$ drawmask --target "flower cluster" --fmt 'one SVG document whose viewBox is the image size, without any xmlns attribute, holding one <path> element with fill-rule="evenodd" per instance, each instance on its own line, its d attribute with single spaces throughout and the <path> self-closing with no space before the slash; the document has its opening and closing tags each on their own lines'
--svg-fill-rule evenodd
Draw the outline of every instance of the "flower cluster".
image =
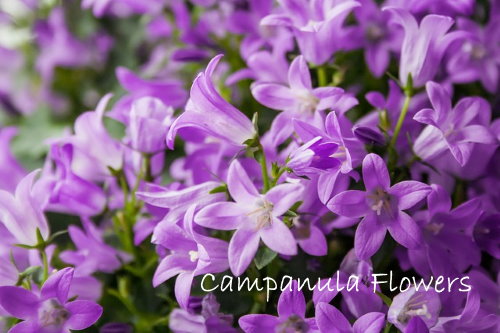
<svg viewBox="0 0 500 333">
<path fill-rule="evenodd" d="M 500 2 L 496 0 L 188 0 L 74 0 L 62 1 L 0 0 L 0 212 L 0 332 L 54 333 L 84 330 L 91 332 L 235 332 L 408 333 L 497 332 L 500 265 L 500 101 Z M 249 289 L 235 291 L 223 280 L 228 275 L 245 280 Z M 250 288 L 251 279 L 267 280 L 268 291 Z M 269 289 L 269 281 L 285 278 L 290 282 L 285 287 Z M 306 290 L 300 282 L 306 277 L 318 283 Z M 390 275 L 391 282 L 380 282 L 383 275 Z"/>
</svg>

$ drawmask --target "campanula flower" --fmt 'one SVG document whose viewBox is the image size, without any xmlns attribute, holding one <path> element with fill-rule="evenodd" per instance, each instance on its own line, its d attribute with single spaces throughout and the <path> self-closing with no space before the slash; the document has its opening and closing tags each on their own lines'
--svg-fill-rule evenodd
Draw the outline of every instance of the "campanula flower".
<svg viewBox="0 0 500 333">
<path fill-rule="evenodd" d="M 408 248 L 415 248 L 421 244 L 421 230 L 412 218 L 404 210 L 411 208 L 425 198 L 432 191 L 428 185 L 415 181 L 404 181 L 391 186 L 388 170 L 382 158 L 374 154 L 369 154 L 364 158 L 362 167 L 364 184 L 367 191 L 349 190 L 338 194 L 327 203 L 327 207 L 338 215 L 350 217 L 363 217 L 357 228 L 355 238 L 355 250 L 359 259 L 366 259 L 372 256 L 380 247 L 387 231 L 400 244 Z"/>
<path fill-rule="evenodd" d="M 195 217 L 195 222 L 209 228 L 219 230 L 236 230 L 230 241 L 228 255 L 230 268 L 235 276 L 241 275 L 252 261 L 258 249 L 260 240 L 273 251 L 285 255 L 295 255 L 297 251 L 297 244 L 291 231 L 279 218 L 300 199 L 302 188 L 301 184 L 281 184 L 274 187 L 265 194 L 260 194 L 246 172 L 238 161 L 234 159 L 229 168 L 227 182 L 229 193 L 236 202 L 219 202 L 202 208 Z"/>
<path fill-rule="evenodd" d="M 452 42 L 464 37 L 464 33 L 459 31 L 447 33 L 455 21 L 450 17 L 431 14 L 424 17 L 419 25 L 413 15 L 404 9 L 400 8 L 390 7 L 385 9 L 390 13 L 394 21 L 404 28 L 404 37 L 401 52 L 401 57 L 399 71 L 399 79 L 405 87 L 410 73 L 414 87 L 421 87 L 428 81 L 433 79 L 437 72 L 445 52 Z"/>
<path fill-rule="evenodd" d="M 475 118 L 484 119 L 489 119 L 490 112 L 490 106 L 484 99 L 477 97 L 469 97 L 461 99 L 452 109 L 450 96 L 442 86 L 434 82 L 430 82 L 425 86 L 434 109 L 424 109 L 415 114 L 414 119 L 417 121 L 427 125 L 415 141 L 414 148 L 415 153 L 421 158 L 425 160 L 430 160 L 439 155 L 445 151 L 449 150 L 458 163 L 462 166 L 466 164 L 471 154 L 474 144 L 494 144 L 496 141 L 489 128 L 479 123 Z"/>
<path fill-rule="evenodd" d="M 217 273 L 225 271 L 228 267 L 227 250 L 227 243 L 218 239 L 205 236 L 194 229 L 193 222 L 193 217 L 196 206 L 191 206 L 186 212 L 184 217 L 182 226 L 175 224 L 162 225 L 163 237 L 156 243 L 171 251 L 171 252 L 162 258 L 153 277 L 153 284 L 155 287 L 167 280 L 177 275 L 175 286 L 175 293 L 177 301 L 182 308 L 186 308 L 188 303 L 191 287 L 195 276 L 210 273 Z"/>
<path fill-rule="evenodd" d="M 26 172 L 22 166 L 15 158 L 12 153 L 10 149 L 10 144 L 12 139 L 16 134 L 18 130 L 14 127 L 5 127 L 0 129 L 0 190 L 4 190 L 12 192 L 15 190 L 16 186 L 26 173 Z"/>
<path fill-rule="evenodd" d="M 42 287 L 39 294 L 20 287 L 14 287 L 8 286 L 0 287 L 0 305 L 6 310 L 8 314 L 23 321 L 17 324 L 8 331 L 12 333 L 21 332 L 43 332 L 68 333 L 72 330 L 82 330 L 89 327 L 95 323 L 101 315 L 103 310 L 101 306 L 92 301 L 84 300 L 68 300 L 68 294 L 72 284 L 74 269 L 67 267 L 55 273 L 49 277 Z"/>
<path fill-rule="evenodd" d="M 405 329 L 412 317 L 418 316 L 423 320 L 428 329 L 432 327 L 437 323 L 441 308 L 441 304 L 439 295 L 435 290 L 431 288 L 427 291 L 421 289 L 417 291 L 415 287 L 413 287 L 408 290 L 401 293 L 394 297 L 393 301 L 388 311 L 387 320 L 401 330 Z"/>
<path fill-rule="evenodd" d="M 194 81 L 191 90 L 190 97 L 185 112 L 178 117 L 171 126 L 167 136 L 167 146 L 172 149 L 175 137 L 178 131 L 184 128 L 197 128 L 216 138 L 220 139 L 237 146 L 243 146 L 246 141 L 254 138 L 256 131 L 251 121 L 241 112 L 222 98 L 222 97 L 216 90 L 212 80 L 212 76 L 222 55 L 218 55 L 211 60 L 205 71 L 199 74 Z"/>
<path fill-rule="evenodd" d="M 43 212 L 42 202 L 42 198 L 34 196 L 33 185 L 40 170 L 35 170 L 24 177 L 19 183 L 16 188 L 15 195 L 0 189 L 0 221 L 10 232 L 16 239 L 18 243 L 32 246 L 38 244 L 37 233 L 37 228 L 41 236 L 47 240 L 49 233 L 49 227 Z"/>
<path fill-rule="evenodd" d="M 243 331 L 248 333 L 255 332 L 269 333 L 278 332 L 297 332 L 312 333 L 319 332 L 315 318 L 306 318 L 306 302 L 303 294 L 298 288 L 298 282 L 294 281 L 282 291 L 277 305 L 278 317 L 266 314 L 251 314 L 243 316 L 239 320 L 239 324 Z"/>
<path fill-rule="evenodd" d="M 353 8 L 360 6 L 359 2 L 348 0 L 343 1 L 333 0 L 322 0 L 311 2 L 304 0 L 293 1 L 283 0 L 279 2 L 283 9 L 282 13 L 268 15 L 262 19 L 261 25 L 271 25 L 288 27 L 292 29 L 302 54 L 307 61 L 317 65 L 321 65 L 329 60 L 335 52 L 343 47 L 342 42 L 347 33 L 343 25 L 345 20 Z"/>
</svg>

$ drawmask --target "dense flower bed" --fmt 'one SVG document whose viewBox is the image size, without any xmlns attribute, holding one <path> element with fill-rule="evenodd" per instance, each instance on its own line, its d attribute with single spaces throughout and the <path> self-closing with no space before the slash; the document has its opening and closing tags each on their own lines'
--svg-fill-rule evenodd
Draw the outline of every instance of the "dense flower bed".
<svg viewBox="0 0 500 333">
<path fill-rule="evenodd" d="M 500 235 L 500 120 L 499 116 L 500 2 L 496 0 L 115 0 L 0 0 L 0 331 L 54 333 L 81 330 L 106 333 L 149 332 L 352 332 L 356 333 L 399 332 L 498 332 Z"/>
</svg>

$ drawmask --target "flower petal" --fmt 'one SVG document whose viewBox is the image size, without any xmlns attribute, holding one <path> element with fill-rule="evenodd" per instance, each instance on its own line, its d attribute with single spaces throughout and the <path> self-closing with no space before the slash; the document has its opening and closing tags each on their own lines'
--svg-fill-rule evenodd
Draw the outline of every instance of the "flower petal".
<svg viewBox="0 0 500 333">
<path fill-rule="evenodd" d="M 364 315 L 357 319 L 353 326 L 353 333 L 380 333 L 382 329 L 385 325 L 385 314 L 378 312 L 371 312 Z"/>
<path fill-rule="evenodd" d="M 421 243 L 422 239 L 421 231 L 419 227 L 413 219 L 413 218 L 404 212 L 400 211 L 396 220 L 388 225 L 388 229 L 392 237 L 400 244 L 409 249 L 416 249 Z"/>
<path fill-rule="evenodd" d="M 289 88 L 279 84 L 271 83 L 259 83 L 252 85 L 251 90 L 252 94 L 259 103 L 272 109 L 278 110 L 282 111 L 290 108 L 294 106 L 295 101 L 293 98 L 293 94 Z"/>
<path fill-rule="evenodd" d="M 233 235 L 230 241 L 229 246 L 228 253 L 229 265 L 233 274 L 236 276 L 240 276 L 246 269 L 254 258 L 258 248 L 260 239 L 259 234 L 255 230 L 248 228 L 239 228 Z"/>
<path fill-rule="evenodd" d="M 287 288 L 283 290 L 279 298 L 277 307 L 278 309 L 278 313 L 280 317 L 288 317 L 292 315 L 296 315 L 300 317 L 304 317 L 306 310 L 306 305 L 305 298 L 302 292 L 298 290 L 298 286 L 297 281 L 294 280 L 291 285 L 291 288 Z"/>
<path fill-rule="evenodd" d="M 339 215 L 348 217 L 355 218 L 361 217 L 366 215 L 369 208 L 366 202 L 366 192 L 355 190 L 350 190 L 339 193 L 335 196 L 328 202 L 326 206 L 333 212 Z"/>
<path fill-rule="evenodd" d="M 182 309 L 187 309 L 188 305 L 188 302 L 190 294 L 193 281 L 193 272 L 185 272 L 187 273 L 182 273 L 177 277 L 175 285 L 175 293 L 176 299 Z"/>
<path fill-rule="evenodd" d="M 246 172 L 238 161 L 234 160 L 229 167 L 227 179 L 228 187 L 229 192 L 236 202 L 247 203 L 254 201 L 259 195 L 258 191 Z"/>
<path fill-rule="evenodd" d="M 351 333 L 352 331 L 351 326 L 349 322 L 341 312 L 333 306 L 324 302 L 320 302 L 316 307 L 316 321 L 319 328 L 320 332 L 345 333 Z"/>
<path fill-rule="evenodd" d="M 21 319 L 25 319 L 37 316 L 39 301 L 38 297 L 31 292 L 22 288 L 18 287 L 8 286 L 0 287 L 0 306 L 12 316 Z"/>
<path fill-rule="evenodd" d="M 238 323 L 242 330 L 246 333 L 268 333 L 275 332 L 275 327 L 279 324 L 279 320 L 277 317 L 265 314 L 252 314 L 243 316 L 239 319 Z"/>
<path fill-rule="evenodd" d="M 374 254 L 375 254 L 380 247 L 384 239 L 386 232 L 386 228 L 378 222 L 377 217 L 373 214 L 369 214 L 360 222 L 356 230 L 354 244 L 355 251 L 358 258 L 362 260 L 366 260 L 370 258 Z"/>
<path fill-rule="evenodd" d="M 75 330 L 82 330 L 89 327 L 95 323 L 100 317 L 102 315 L 103 309 L 102 307 L 94 302 L 85 300 L 77 300 L 66 304 L 66 309 L 70 312 L 70 316 L 65 325 L 70 329 Z"/>
<path fill-rule="evenodd" d="M 186 254 L 171 254 L 162 259 L 155 272 L 153 279 L 153 286 L 155 287 L 159 285 L 174 276 L 183 272 L 194 270 L 196 266 L 195 263 L 190 261 Z"/>
<path fill-rule="evenodd" d="M 366 156 L 363 161 L 362 165 L 362 169 L 363 179 L 366 189 L 369 191 L 379 188 L 383 190 L 387 190 L 390 186 L 390 179 L 386 164 L 382 158 L 378 155 L 371 153 Z"/>
<path fill-rule="evenodd" d="M 218 230 L 232 230 L 237 229 L 246 213 L 239 205 L 233 202 L 218 202 L 202 208 L 195 216 L 194 221 L 198 224 L 205 227 Z"/>
<path fill-rule="evenodd" d="M 265 195 L 265 199 L 269 200 L 273 205 L 273 212 L 272 212 L 274 216 L 281 216 L 297 202 L 301 200 L 301 197 L 303 193 L 303 186 L 299 184 L 281 184 L 274 187 L 268 191 Z"/>
<path fill-rule="evenodd" d="M 67 301 L 69 290 L 74 273 L 74 269 L 70 267 L 66 268 L 62 269 L 50 276 L 44 284 L 41 290 L 41 295 L 42 299 L 57 298 L 62 305 Z"/>
<path fill-rule="evenodd" d="M 291 231 L 280 219 L 274 218 L 270 226 L 262 228 L 259 233 L 264 243 L 272 250 L 278 253 L 285 255 L 297 255 L 297 246 L 296 241 Z"/>
<path fill-rule="evenodd" d="M 416 181 L 403 181 L 396 184 L 390 188 L 389 193 L 392 196 L 397 197 L 398 201 L 398 205 L 399 209 L 403 210 L 408 209 L 412 207 L 419 202 L 425 199 L 429 195 L 431 191 L 431 187 L 427 184 Z"/>
</svg>

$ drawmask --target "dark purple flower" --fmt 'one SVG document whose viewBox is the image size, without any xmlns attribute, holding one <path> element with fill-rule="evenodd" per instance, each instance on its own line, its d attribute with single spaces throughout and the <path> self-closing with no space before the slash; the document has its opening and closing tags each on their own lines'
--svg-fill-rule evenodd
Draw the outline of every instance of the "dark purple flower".
<svg viewBox="0 0 500 333">
<path fill-rule="evenodd" d="M 387 229 L 396 241 L 407 248 L 415 248 L 421 244 L 421 232 L 419 227 L 409 215 L 403 211 L 412 207 L 418 203 L 430 193 L 430 186 L 416 181 L 404 181 L 391 186 L 388 170 L 382 158 L 374 154 L 368 154 L 363 161 L 363 176 L 366 192 L 357 190 L 349 190 L 336 195 L 327 203 L 327 207 L 334 212 L 342 216 L 353 217 L 363 217 L 356 231 L 355 242 L 356 255 L 361 259 L 366 259 L 370 257 L 378 250 L 384 239 Z"/>
<path fill-rule="evenodd" d="M 102 307 L 92 301 L 84 300 L 78 300 L 68 301 L 68 294 L 73 278 L 73 268 L 65 268 L 55 273 L 46 281 L 38 294 L 19 287 L 0 287 L 0 305 L 6 310 L 8 314 L 23 321 L 10 329 L 8 333 L 35 332 L 41 332 L 68 333 L 72 330 L 82 330 L 90 326 L 95 323 L 102 313 Z"/>
<path fill-rule="evenodd" d="M 481 257 L 479 249 L 472 238 L 472 229 L 481 214 L 480 202 L 477 198 L 468 201 L 452 209 L 450 196 L 442 186 L 432 184 L 432 191 L 427 198 L 428 212 L 419 212 L 413 217 L 423 231 L 423 242 L 424 246 L 408 250 L 409 260 L 419 273 L 424 276 L 453 276 L 462 272 L 472 265 L 478 265 Z M 454 256 L 454 260 L 450 261 L 448 256 Z"/>
<path fill-rule="evenodd" d="M 261 332 L 262 333 L 287 332 L 293 332 L 310 333 L 319 332 L 314 318 L 306 318 L 306 304 L 304 296 L 302 292 L 298 290 L 298 284 L 294 280 L 281 294 L 277 305 L 278 317 L 266 314 L 251 314 L 243 316 L 239 320 L 239 324 L 243 331 L 247 333 Z"/>
</svg>

